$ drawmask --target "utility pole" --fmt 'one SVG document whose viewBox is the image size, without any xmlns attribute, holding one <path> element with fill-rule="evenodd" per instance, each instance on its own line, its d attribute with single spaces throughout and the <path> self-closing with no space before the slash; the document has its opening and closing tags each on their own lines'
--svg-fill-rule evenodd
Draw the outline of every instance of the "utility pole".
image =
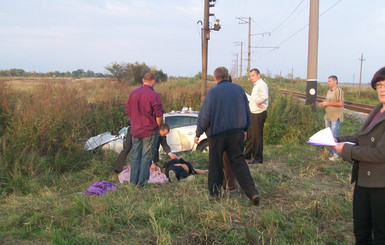
<svg viewBox="0 0 385 245">
<path fill-rule="evenodd" d="M 214 14 L 209 13 L 209 9 L 210 7 L 214 7 L 215 5 L 216 0 L 205 0 L 204 3 L 204 20 L 201 32 L 202 38 L 202 73 L 201 94 L 201 102 L 203 102 L 205 98 L 207 91 L 207 77 L 208 55 L 208 41 L 210 38 L 210 30 L 220 31 L 219 19 L 216 19 L 214 25 L 212 29 L 210 29 L 209 24 L 209 18 L 210 16 L 214 16 Z"/>
<path fill-rule="evenodd" d="M 360 60 L 359 58 L 360 62 L 360 71 L 359 86 L 359 98 L 360 96 L 361 86 L 362 72 L 362 67 L 364 59 L 363 60 L 363 55 L 362 53 Z"/>
<path fill-rule="evenodd" d="M 243 57 L 242 59 L 243 55 L 242 56 L 243 52 L 243 42 L 235 42 L 235 44 L 241 46 L 240 58 L 239 73 L 240 71 L 239 76 L 239 78 L 242 79 L 242 63 Z"/>
<path fill-rule="evenodd" d="M 230 70 L 230 74 L 232 78 L 233 79 L 237 78 L 238 74 L 238 53 L 233 53 L 233 54 L 235 57 L 234 63 L 231 68 Z"/>
<path fill-rule="evenodd" d="M 248 61 L 247 70 L 247 74 L 249 74 L 250 70 L 250 63 L 251 47 L 251 17 L 237 17 L 237 19 L 241 21 L 239 24 L 248 24 Z M 247 19 L 248 19 L 248 21 L 244 20 Z"/>
<path fill-rule="evenodd" d="M 306 100 L 306 104 L 311 106 L 313 112 L 316 112 L 317 83 L 317 73 L 318 51 L 318 40 L 319 18 L 319 0 L 310 0 L 309 23 L 308 51 L 308 64 L 307 77 Z"/>
</svg>

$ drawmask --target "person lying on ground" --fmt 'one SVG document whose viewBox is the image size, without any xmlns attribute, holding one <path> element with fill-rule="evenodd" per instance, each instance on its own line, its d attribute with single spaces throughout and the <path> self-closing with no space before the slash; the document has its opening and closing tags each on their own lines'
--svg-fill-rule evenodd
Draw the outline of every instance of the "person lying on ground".
<svg viewBox="0 0 385 245">
<path fill-rule="evenodd" d="M 186 180 L 189 181 L 195 178 L 194 174 L 203 174 L 208 173 L 208 170 L 205 170 L 194 168 L 191 163 L 184 160 L 185 159 L 179 158 L 181 159 L 173 159 L 168 161 L 164 164 L 164 168 L 163 170 L 164 172 L 171 182 L 174 182 Z"/>
<path fill-rule="evenodd" d="M 168 124 L 164 123 L 163 122 L 160 126 L 159 131 L 159 139 L 154 159 L 153 159 L 156 164 L 159 160 L 159 146 L 162 145 L 163 150 L 166 152 L 171 159 L 176 159 L 179 157 L 178 156 L 171 152 L 171 148 L 170 147 L 167 143 L 166 137 L 170 130 Z M 112 171 L 114 173 L 120 173 L 123 169 L 128 154 L 130 153 L 132 145 L 132 140 L 130 122 L 127 130 L 125 146 L 121 153 L 120 153 Z"/>
</svg>

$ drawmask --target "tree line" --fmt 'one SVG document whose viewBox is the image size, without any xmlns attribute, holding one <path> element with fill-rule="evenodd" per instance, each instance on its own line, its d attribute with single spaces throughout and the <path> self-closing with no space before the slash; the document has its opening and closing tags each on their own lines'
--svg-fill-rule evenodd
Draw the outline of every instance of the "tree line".
<svg viewBox="0 0 385 245">
<path fill-rule="evenodd" d="M 14 68 L 15 69 L 4 70 L 0 70 L 0 76 L 5 77 L 105 77 L 108 75 L 101 73 L 96 73 L 90 70 L 85 71 L 82 69 L 78 69 L 74 71 L 70 72 L 69 71 L 65 72 L 54 71 L 46 72 L 46 73 L 31 71 L 33 72 L 27 72 L 22 69 L 18 69 Z"/>
<path fill-rule="evenodd" d="M 150 67 L 144 63 L 134 62 L 136 63 L 127 63 L 123 62 L 121 63 L 113 62 L 112 64 L 105 67 L 107 73 L 96 73 L 90 70 L 77 69 L 77 70 L 70 72 L 69 71 L 65 72 L 53 71 L 43 73 L 34 71 L 30 72 L 25 71 L 22 69 L 18 69 L 0 70 L 0 77 L 71 77 L 75 78 L 88 77 L 111 77 L 117 79 L 118 83 L 135 84 L 141 83 L 142 78 L 144 74 L 148 72 L 152 72 L 155 76 L 158 82 L 166 81 L 168 77 L 166 73 L 161 70 L 157 70 L 156 68 Z"/>
</svg>

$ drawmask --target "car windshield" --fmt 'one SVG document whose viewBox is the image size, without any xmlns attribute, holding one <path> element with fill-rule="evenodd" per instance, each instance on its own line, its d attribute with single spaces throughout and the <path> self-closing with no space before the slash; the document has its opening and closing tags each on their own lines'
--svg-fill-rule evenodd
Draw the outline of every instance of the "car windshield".
<svg viewBox="0 0 385 245">
<path fill-rule="evenodd" d="M 185 116 L 173 116 L 171 117 L 167 117 L 165 118 L 165 122 L 169 125 L 170 129 L 176 128 L 179 127 L 194 125 L 196 125 L 197 119 L 197 117 Z"/>
</svg>

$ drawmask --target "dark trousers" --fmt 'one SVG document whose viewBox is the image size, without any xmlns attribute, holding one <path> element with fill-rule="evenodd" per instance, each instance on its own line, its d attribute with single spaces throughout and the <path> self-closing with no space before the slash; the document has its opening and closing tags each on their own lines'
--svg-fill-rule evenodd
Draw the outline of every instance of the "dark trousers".
<svg viewBox="0 0 385 245">
<path fill-rule="evenodd" d="M 229 156 L 231 168 L 241 188 L 250 199 L 256 194 L 258 194 L 254 181 L 250 173 L 250 171 L 243 154 L 244 138 L 244 132 L 240 132 L 227 135 L 211 137 L 208 138 L 210 151 L 209 152 L 209 162 L 208 185 L 210 195 L 214 196 L 219 194 L 224 179 L 223 164 L 223 153 L 226 152 Z"/>
<path fill-rule="evenodd" d="M 177 179 L 180 180 L 186 178 L 190 175 L 183 167 L 179 166 L 170 165 L 172 166 L 168 166 L 165 171 L 166 177 L 170 179 L 169 175 L 169 171 L 174 171 Z"/>
<path fill-rule="evenodd" d="M 356 244 L 385 244 L 385 188 L 369 188 L 361 187 L 356 184 L 354 191 L 353 198 L 353 209 L 354 231 L 355 236 L 356 240 Z"/>
<path fill-rule="evenodd" d="M 264 124 L 266 120 L 267 116 L 267 112 L 265 110 L 264 112 L 257 114 L 253 114 L 252 112 L 252 119 L 251 124 L 248 131 L 248 135 L 246 143 L 246 148 L 244 154 L 246 158 L 246 159 L 250 159 L 252 157 L 258 162 L 262 163 L 263 161 L 263 132 Z"/>
<path fill-rule="evenodd" d="M 223 165 L 224 177 L 223 186 L 224 190 L 232 191 L 237 189 L 236 188 L 235 177 L 231 168 L 231 165 L 230 160 L 227 153 L 225 151 L 223 154 Z"/>
<path fill-rule="evenodd" d="M 127 131 L 126 137 L 125 144 L 122 151 L 119 155 L 117 160 L 113 168 L 113 172 L 118 173 L 120 173 L 125 165 L 125 163 L 127 156 L 131 150 L 132 146 L 132 141 L 131 128 L 129 127 Z"/>
</svg>

